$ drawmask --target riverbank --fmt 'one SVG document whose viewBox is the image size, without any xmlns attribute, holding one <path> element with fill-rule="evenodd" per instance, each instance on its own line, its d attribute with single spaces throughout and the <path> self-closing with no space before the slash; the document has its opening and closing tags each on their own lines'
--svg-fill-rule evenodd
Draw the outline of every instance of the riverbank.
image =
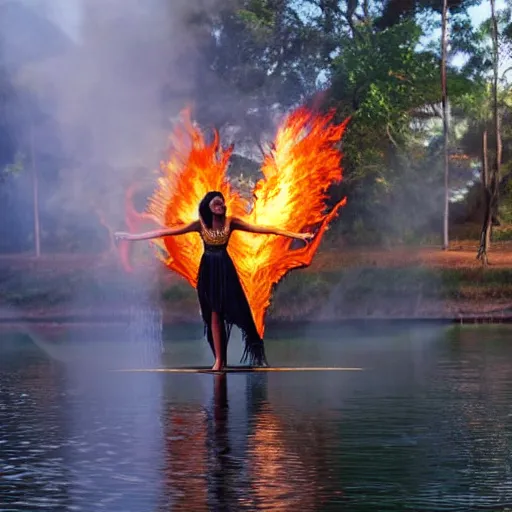
<svg viewBox="0 0 512 512">
<path fill-rule="evenodd" d="M 510 322 L 512 318 L 512 243 L 495 244 L 490 255 L 490 265 L 484 269 L 476 259 L 476 242 L 457 242 L 447 252 L 435 247 L 396 247 L 389 250 L 343 248 L 319 253 L 310 268 L 291 272 L 277 287 L 268 314 L 268 322 L 331 321 L 374 320 L 380 319 L 479 322 Z M 0 258 L 0 321 L 4 323 L 17 320 L 51 322 L 125 321 L 131 309 L 145 302 L 161 305 L 164 323 L 197 322 L 199 313 L 195 292 L 189 285 L 153 260 L 132 274 L 126 274 L 112 254 L 97 257 L 46 255 L 38 259 L 30 257 Z"/>
</svg>

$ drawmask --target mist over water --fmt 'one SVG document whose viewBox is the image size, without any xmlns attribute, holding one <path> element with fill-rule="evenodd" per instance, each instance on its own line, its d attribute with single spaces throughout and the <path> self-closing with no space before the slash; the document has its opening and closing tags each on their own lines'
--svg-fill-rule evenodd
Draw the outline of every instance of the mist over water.
<svg viewBox="0 0 512 512">
<path fill-rule="evenodd" d="M 510 506 L 511 387 L 510 376 L 510 326 L 448 327 L 442 331 L 419 325 L 407 331 L 396 327 L 378 331 L 341 329 L 317 332 L 300 339 L 289 331 L 274 342 L 269 354 L 277 364 L 362 367 L 361 372 L 265 373 L 228 374 L 224 376 L 118 372 L 99 375 L 94 380 L 82 378 L 91 370 L 85 365 L 57 365 L 33 344 L 14 334 L 0 345 L 0 470 L 0 487 L 4 508 L 31 511 L 50 507 L 66 510 L 86 509 L 147 511 L 189 508 L 192 502 L 195 509 L 278 510 L 396 510 L 403 509 L 432 511 L 503 510 Z M 180 364 L 187 364 L 193 352 L 205 344 L 198 340 L 179 343 L 165 339 L 165 360 L 179 354 Z"/>
</svg>

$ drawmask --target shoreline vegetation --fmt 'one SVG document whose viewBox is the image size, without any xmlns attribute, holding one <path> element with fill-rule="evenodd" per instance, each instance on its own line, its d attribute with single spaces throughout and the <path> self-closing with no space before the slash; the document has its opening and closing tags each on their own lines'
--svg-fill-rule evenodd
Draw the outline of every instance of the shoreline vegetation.
<svg viewBox="0 0 512 512">
<path fill-rule="evenodd" d="M 413 247 L 397 246 L 387 249 L 365 248 L 339 248 L 320 251 L 309 268 L 292 271 L 276 288 L 267 316 L 268 326 L 283 323 L 355 321 L 381 320 L 458 322 L 467 323 L 512 322 L 512 242 L 495 242 L 489 256 L 489 264 L 485 269 L 476 258 L 477 241 L 452 242 L 448 252 L 434 246 Z M 201 322 L 195 291 L 185 282 L 152 259 L 138 266 L 138 270 L 130 274 L 123 271 L 115 254 L 106 254 L 101 256 L 43 255 L 37 259 L 30 255 L 0 256 L 0 323 L 31 322 L 75 323 L 80 322 L 125 322 L 133 309 L 148 304 L 160 304 L 165 325 Z"/>
<path fill-rule="evenodd" d="M 173 190 L 183 195 L 197 169 L 225 172 L 233 188 L 250 202 L 260 179 L 286 167 L 286 189 L 302 193 L 288 204 L 300 215 L 300 200 L 308 201 L 308 186 L 321 180 L 325 213 L 344 197 L 348 198 L 338 221 L 332 218 L 311 268 L 293 271 L 276 288 L 267 322 L 392 318 L 484 319 L 502 321 L 512 315 L 512 82 L 508 61 L 512 52 L 512 10 L 491 2 L 376 2 L 309 2 L 313 8 L 304 9 L 303 2 L 225 2 L 218 13 L 190 2 L 176 18 L 164 1 L 141 14 L 135 2 L 121 11 L 84 2 L 79 38 L 69 38 L 40 2 L 0 1 L 0 14 L 6 21 L 5 48 L 0 57 L 0 319 L 31 318 L 53 319 L 123 315 L 145 302 L 160 305 L 166 322 L 199 321 L 199 310 L 194 290 L 149 256 L 136 274 L 127 276 L 120 268 L 112 236 L 114 229 L 149 230 L 153 222 L 134 223 L 136 212 L 148 211 L 162 168 L 181 176 Z M 347 121 L 346 130 L 324 139 L 310 122 L 330 112 L 335 125 Z M 311 113 L 306 131 L 284 130 L 293 115 Z M 189 216 L 188 205 L 173 203 L 176 223 Z M 317 154 L 321 150 L 321 164 L 314 173 L 308 158 Z M 308 179 L 290 172 L 294 167 L 312 171 Z M 197 128 L 202 134 L 197 151 L 190 152 Z M 323 173 L 340 158 L 341 172 Z M 136 41 L 137 59 L 127 59 Z M 29 26 L 31 38 L 18 37 Z M 132 251 L 144 252 L 143 243 Z"/>
</svg>

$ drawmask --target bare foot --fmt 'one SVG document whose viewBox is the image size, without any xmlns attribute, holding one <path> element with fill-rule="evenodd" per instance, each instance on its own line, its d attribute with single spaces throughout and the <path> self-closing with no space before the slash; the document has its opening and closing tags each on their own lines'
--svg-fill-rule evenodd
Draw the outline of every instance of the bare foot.
<svg viewBox="0 0 512 512">
<path fill-rule="evenodd" d="M 221 360 L 216 360 L 213 366 L 212 367 L 212 371 L 221 371 L 223 368 L 223 364 Z"/>
</svg>

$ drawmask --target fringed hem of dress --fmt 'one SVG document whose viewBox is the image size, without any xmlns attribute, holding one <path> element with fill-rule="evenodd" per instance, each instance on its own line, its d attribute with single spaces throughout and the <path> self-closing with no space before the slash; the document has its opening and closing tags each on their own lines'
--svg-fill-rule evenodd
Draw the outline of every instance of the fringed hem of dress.
<svg viewBox="0 0 512 512">
<path fill-rule="evenodd" d="M 240 362 L 244 364 L 248 362 L 250 366 L 257 366 L 268 367 L 269 365 L 266 358 L 263 341 L 256 343 L 251 343 L 246 341 L 244 351 Z"/>
</svg>

